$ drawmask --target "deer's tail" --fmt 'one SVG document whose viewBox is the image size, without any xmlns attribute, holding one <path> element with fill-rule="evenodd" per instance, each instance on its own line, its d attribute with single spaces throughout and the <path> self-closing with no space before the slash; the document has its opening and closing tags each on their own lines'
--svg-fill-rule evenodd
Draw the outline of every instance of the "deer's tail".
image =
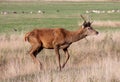
<svg viewBox="0 0 120 82">
<path fill-rule="evenodd" d="M 24 39 L 25 41 L 29 41 L 29 37 L 31 33 L 32 32 L 28 32 L 27 34 L 26 32 Z"/>
</svg>

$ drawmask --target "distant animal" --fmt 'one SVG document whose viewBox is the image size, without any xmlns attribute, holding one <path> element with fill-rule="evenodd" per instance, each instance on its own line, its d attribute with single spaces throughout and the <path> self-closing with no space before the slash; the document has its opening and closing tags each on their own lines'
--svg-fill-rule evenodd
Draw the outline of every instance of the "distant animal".
<svg viewBox="0 0 120 82">
<path fill-rule="evenodd" d="M 17 29 L 15 28 L 12 29 L 15 31 L 17 31 Z"/>
<path fill-rule="evenodd" d="M 15 11 L 13 11 L 13 14 L 17 14 L 17 12 Z"/>
<path fill-rule="evenodd" d="M 35 64 L 36 63 L 40 65 L 42 65 L 41 63 L 36 57 L 41 50 L 45 48 L 48 49 L 54 49 L 55 52 L 57 56 L 58 60 L 59 70 L 60 70 L 65 67 L 66 64 L 69 59 L 70 55 L 69 56 L 68 48 L 72 43 L 80 40 L 90 35 L 96 35 L 98 34 L 98 30 L 97 32 L 96 30 L 92 28 L 91 24 L 93 24 L 89 21 L 86 21 L 84 17 L 81 14 L 81 16 L 84 21 L 84 22 L 81 27 L 81 28 L 75 31 L 71 31 L 61 28 L 51 28 L 35 29 L 33 31 L 26 33 L 24 38 L 26 42 L 27 41 L 31 44 L 31 48 L 29 52 L 29 53 L 32 58 Z M 64 61 L 63 65 L 61 65 L 60 60 L 60 54 L 59 50 L 62 49 L 64 52 L 66 56 L 65 63 Z"/>
</svg>

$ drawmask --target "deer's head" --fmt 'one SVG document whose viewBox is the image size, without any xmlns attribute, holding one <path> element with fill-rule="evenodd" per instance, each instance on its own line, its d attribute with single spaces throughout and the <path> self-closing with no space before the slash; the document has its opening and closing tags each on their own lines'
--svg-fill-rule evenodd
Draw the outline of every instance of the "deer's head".
<svg viewBox="0 0 120 82">
<path fill-rule="evenodd" d="M 99 32 L 92 28 L 94 27 L 91 26 L 92 22 L 88 21 L 86 21 L 84 17 L 81 15 L 81 16 L 84 21 L 84 23 L 82 25 L 83 31 L 84 29 L 85 35 L 89 36 L 87 35 L 97 35 Z"/>
</svg>

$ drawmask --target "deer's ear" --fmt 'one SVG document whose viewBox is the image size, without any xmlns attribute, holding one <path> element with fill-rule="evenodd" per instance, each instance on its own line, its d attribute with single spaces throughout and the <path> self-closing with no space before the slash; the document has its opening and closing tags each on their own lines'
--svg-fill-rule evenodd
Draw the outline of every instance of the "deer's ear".
<svg viewBox="0 0 120 82">
<path fill-rule="evenodd" d="M 85 27 L 87 26 L 87 22 L 85 20 L 83 24 L 81 25 Z"/>
<path fill-rule="evenodd" d="M 88 21 L 87 26 L 91 26 L 91 24 L 93 23 L 89 22 Z"/>
</svg>

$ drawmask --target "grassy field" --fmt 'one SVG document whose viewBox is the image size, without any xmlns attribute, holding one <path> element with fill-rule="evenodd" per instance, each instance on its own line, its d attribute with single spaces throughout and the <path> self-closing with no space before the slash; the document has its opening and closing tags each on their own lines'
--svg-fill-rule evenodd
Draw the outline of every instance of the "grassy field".
<svg viewBox="0 0 120 82">
<path fill-rule="evenodd" d="M 47 27 L 49 28 L 60 27 L 72 30 L 75 29 L 79 28 L 78 23 L 80 22 L 81 24 L 83 20 L 80 18 L 80 14 L 81 14 L 85 15 L 87 10 L 91 11 L 92 10 L 96 10 L 105 11 L 106 13 L 97 14 L 95 13 L 90 13 L 86 14 L 89 15 L 93 21 L 112 21 L 117 22 L 115 21 L 120 21 L 120 15 L 119 17 L 120 12 L 108 13 L 106 12 L 109 11 L 114 10 L 116 11 L 120 9 L 120 3 L 118 2 L 78 2 L 80 3 L 72 2 L 59 2 L 61 3 L 53 2 L 37 2 L 18 2 L 20 3 L 14 2 L 1 2 L 0 5 L 0 12 L 5 12 L 9 13 L 5 15 L 4 14 L 0 14 L 0 33 L 9 32 L 13 33 L 13 28 L 16 28 L 20 33 L 25 31 L 30 30 L 37 27 L 38 28 Z M 38 11 L 42 11 L 43 13 L 38 14 Z M 100 26 L 96 26 L 94 27 L 98 27 Z M 100 27 L 100 28 L 104 27 L 105 26 Z M 15 11 L 16 13 L 16 14 L 14 13 Z M 105 29 L 107 28 L 102 28 Z M 23 13 L 24 11 L 24 15 Z M 119 27 L 118 25 L 117 27 Z M 103 29 L 99 29 L 101 30 Z M 33 14 L 30 14 L 31 13 Z"/>
<path fill-rule="evenodd" d="M 0 2 L 0 58 L 0 82 L 120 82 L 120 46 L 119 41 L 120 43 L 120 11 L 120 2 L 58 2 L 4 2 Z M 94 22 L 93 23 L 93 27 L 101 33 L 97 36 L 91 36 L 78 42 L 72 44 L 69 49 L 70 56 L 70 60 L 68 62 L 66 66 L 61 72 L 57 70 L 57 64 L 56 59 L 57 61 L 56 55 L 55 55 L 53 50 L 49 50 L 45 49 L 40 53 L 39 54 L 37 58 L 41 60 L 43 64 L 44 68 L 43 70 L 38 70 L 38 67 L 34 64 L 29 55 L 26 55 L 26 51 L 28 50 L 30 46 L 29 44 L 24 42 L 23 38 L 25 33 L 35 28 L 52 28 L 61 27 L 70 30 L 75 30 L 79 28 L 83 21 L 80 17 L 80 14 L 87 16 L 89 15 Z M 64 60 L 64 55 L 61 55 L 62 59 L 61 60 L 62 64 Z M 62 50 L 61 49 L 61 54 L 63 54 Z M 98 12 L 94 12 L 94 11 L 94 10 Z M 88 11 L 89 13 L 86 12 Z"/>
<path fill-rule="evenodd" d="M 38 67 L 34 64 L 29 55 L 26 55 L 26 51 L 27 51 L 30 45 L 26 43 L 22 40 L 23 36 L 24 35 L 10 35 L 10 37 L 3 35 L 0 38 L 1 42 L 0 43 L 1 47 L 0 48 L 0 80 L 1 78 L 0 82 L 92 82 L 118 82 L 120 81 L 119 76 L 120 72 L 119 68 L 120 64 L 120 43 L 119 45 L 120 39 L 119 40 L 120 36 L 119 37 L 120 32 L 116 32 L 112 33 L 108 33 L 110 34 L 102 33 L 97 36 L 89 37 L 88 36 L 87 40 L 84 39 L 71 45 L 69 49 L 70 55 L 70 59 L 67 64 L 65 68 L 60 72 L 57 68 L 56 57 L 53 50 L 44 50 L 39 54 L 37 58 L 42 62 L 44 70 L 38 70 Z M 65 55 L 61 55 L 62 58 L 61 61 L 63 63 Z M 62 54 L 63 54 L 62 50 L 61 53 Z"/>
</svg>

